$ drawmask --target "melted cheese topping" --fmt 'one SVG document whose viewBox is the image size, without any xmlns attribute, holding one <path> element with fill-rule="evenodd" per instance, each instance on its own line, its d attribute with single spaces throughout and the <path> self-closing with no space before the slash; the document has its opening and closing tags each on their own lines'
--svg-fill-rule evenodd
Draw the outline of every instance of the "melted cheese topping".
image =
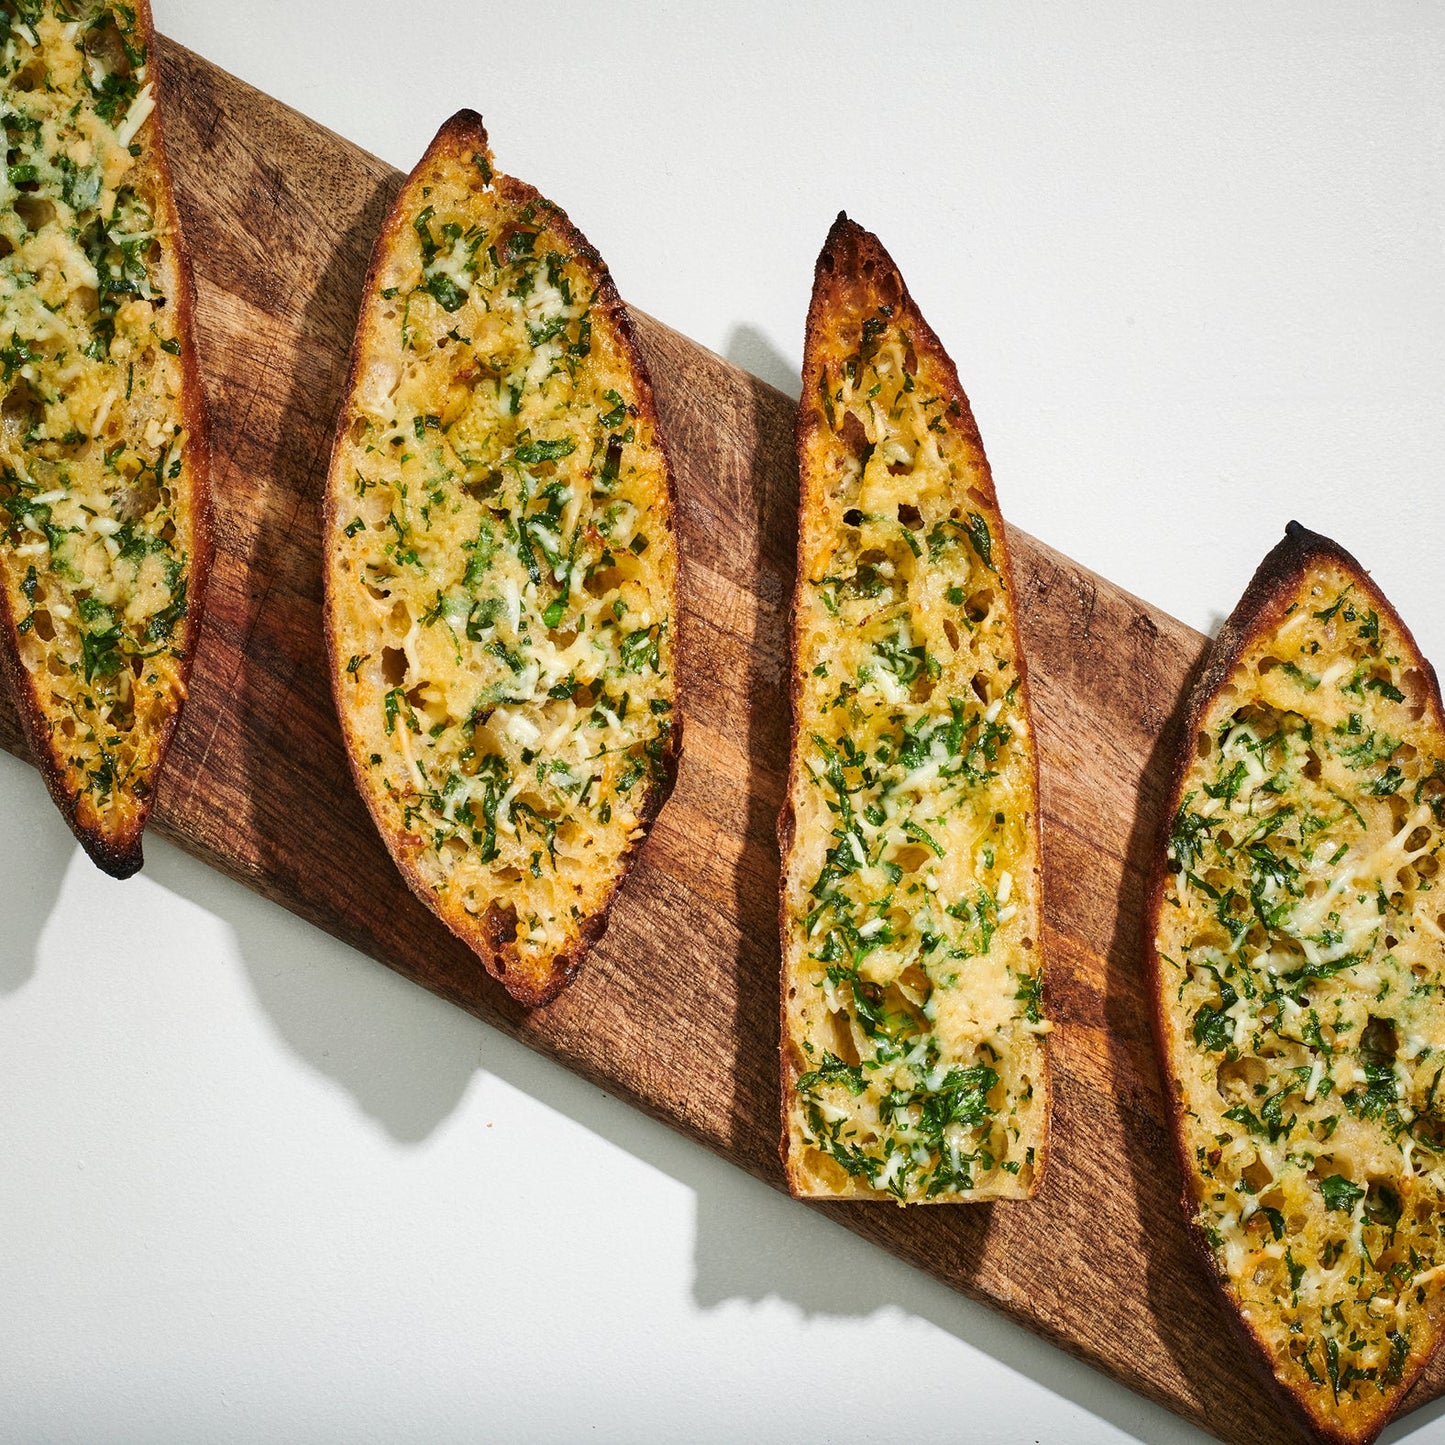
<svg viewBox="0 0 1445 1445">
<path fill-rule="evenodd" d="M 803 446 L 804 524 L 797 609 L 797 757 L 791 796 L 796 838 L 786 860 L 784 936 L 790 1170 L 799 1192 L 821 1196 L 890 1196 L 901 1203 L 1028 1195 L 1046 1130 L 1038 870 L 1032 740 L 1002 553 L 1003 535 L 984 461 L 952 369 L 914 319 L 869 291 L 827 319 L 822 340 L 811 347 L 804 385 L 817 430 Z"/>
<path fill-rule="evenodd" d="M 135 825 L 149 798 L 169 721 L 182 700 L 194 521 L 178 317 L 167 301 L 178 293 L 172 205 L 159 178 L 144 34 L 129 6 L 31 1 L 0 26 L 7 164 L 0 178 L 0 581 L 19 633 L 19 650 L 66 787 L 79 796 L 78 823 L 115 834 Z"/>
<path fill-rule="evenodd" d="M 1273 1354 L 1276 1374 L 1318 1417 L 1359 1423 L 1385 1413 L 1433 1341 L 1437 1296 L 1433 1272 L 1445 1258 L 1439 1210 L 1445 1179 L 1445 907 L 1438 862 L 1445 819 L 1445 738 L 1424 678 L 1411 661 L 1396 622 L 1337 564 L 1316 564 L 1279 627 L 1247 649 L 1207 712 L 1172 829 L 1169 879 L 1157 942 L 1165 986 L 1168 1054 L 1178 1071 L 1199 1224 L 1227 1288 Z"/>
<path fill-rule="evenodd" d="M 399 222 L 364 310 L 357 382 L 332 467 L 330 615 L 338 688 L 354 751 L 388 842 L 453 928 L 485 944 L 512 987 L 541 988 L 557 956 L 578 943 L 584 922 L 605 905 L 666 786 L 674 697 L 674 575 L 665 458 L 626 345 L 597 299 L 601 270 L 550 204 L 492 172 L 484 149 L 425 161 L 398 201 Z"/>
</svg>

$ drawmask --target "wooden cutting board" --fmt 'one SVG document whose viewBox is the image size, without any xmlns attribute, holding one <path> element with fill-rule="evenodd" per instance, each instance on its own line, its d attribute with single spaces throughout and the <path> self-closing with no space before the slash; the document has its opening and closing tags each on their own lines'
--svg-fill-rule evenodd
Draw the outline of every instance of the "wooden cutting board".
<svg viewBox="0 0 1445 1445">
<path fill-rule="evenodd" d="M 392 168 L 177 46 L 162 44 L 171 153 L 197 273 L 199 337 L 214 419 L 217 557 L 193 688 L 157 804 L 156 831 L 207 862 L 778 1187 L 776 851 L 774 828 L 786 768 L 786 617 L 794 570 L 796 485 L 792 404 L 784 395 L 642 315 L 636 322 L 677 466 L 683 553 L 685 753 L 678 786 L 578 983 L 550 1008 L 530 1014 L 516 1006 L 401 883 L 347 774 L 323 664 L 318 523 L 324 474 L 369 247 L 401 178 Z M 1229 1441 L 1276 1442 L 1301 1438 L 1258 1374 L 1242 1362 L 1222 1304 L 1188 1245 L 1162 1115 L 1138 957 L 1144 871 L 1156 832 L 1176 709 L 1206 639 L 1026 536 L 1010 533 L 1042 757 L 1047 927 L 1055 1086 L 1054 1153 L 1042 1194 L 1032 1203 L 902 1209 L 886 1203 L 824 1207 L 823 1213 Z M 9 699 L 0 699 L 0 744 L 23 752 Z M 1442 1392 L 1445 1358 L 1411 1397 L 1418 1404 Z M 998 478 L 1004 504 L 1023 478 Z"/>
</svg>

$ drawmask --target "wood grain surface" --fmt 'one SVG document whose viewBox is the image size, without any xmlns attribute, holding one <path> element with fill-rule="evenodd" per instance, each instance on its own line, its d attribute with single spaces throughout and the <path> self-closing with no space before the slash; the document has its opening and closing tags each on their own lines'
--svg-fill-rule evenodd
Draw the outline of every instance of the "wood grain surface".
<svg viewBox="0 0 1445 1445">
<path fill-rule="evenodd" d="M 401 882 L 348 778 L 322 659 L 319 523 L 325 469 L 369 247 L 401 178 L 385 164 L 184 50 L 162 43 L 168 139 L 197 275 L 199 340 L 214 422 L 216 563 L 191 699 L 173 747 L 152 826 L 184 849 L 778 1187 L 778 860 L 774 831 L 786 767 L 786 618 L 793 575 L 796 491 L 792 403 L 782 394 L 644 316 L 635 317 L 678 473 L 685 613 L 681 633 L 686 746 L 678 786 L 578 983 L 552 1006 L 530 1014 L 516 1005 Z M 1054 1152 L 1044 1188 L 1033 1203 L 900 1209 L 888 1203 L 823 1206 L 821 1212 L 1229 1441 L 1276 1442 L 1302 1438 L 1229 1328 L 1222 1302 L 1187 1244 L 1142 991 L 1140 925 L 1146 860 L 1155 837 L 1176 710 L 1206 639 L 1022 534 L 1011 532 L 1023 638 L 1032 672 L 1043 785 L 1046 914 L 1055 1079 Z M 0 744 L 22 752 L 15 714 L 0 699 Z M 1415 1405 L 1440 1394 L 1445 1371 L 1437 1364 L 1410 1398 Z M 998 477 L 1003 509 L 1027 478 Z"/>
</svg>

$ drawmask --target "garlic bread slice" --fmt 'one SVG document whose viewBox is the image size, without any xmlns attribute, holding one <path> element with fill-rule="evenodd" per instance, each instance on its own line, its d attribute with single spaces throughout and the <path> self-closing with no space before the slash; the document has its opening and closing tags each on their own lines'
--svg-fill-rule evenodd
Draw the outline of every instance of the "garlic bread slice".
<svg viewBox="0 0 1445 1445">
<path fill-rule="evenodd" d="M 522 1003 L 544 1004 L 573 978 L 674 779 L 680 740 L 675 666 L 677 553 L 672 533 L 671 477 L 649 381 L 608 269 L 560 209 L 523 183 L 495 172 L 480 116 L 465 110 L 446 123 L 405 185 L 374 248 L 327 486 L 325 517 L 326 625 L 334 691 L 352 769 L 381 834 L 408 883 Z"/>
<path fill-rule="evenodd" d="M 95 863 L 120 878 L 142 866 L 141 837 L 168 744 L 185 698 L 209 560 L 209 453 L 204 399 L 195 360 L 189 268 L 163 145 L 151 18 L 147 0 L 115 5 L 94 0 L 32 0 L 0 9 L 0 49 L 7 151 L 0 222 L 0 653 L 31 748 L 56 802 Z"/>
<path fill-rule="evenodd" d="M 1439 1343 L 1445 1263 L 1445 917 L 1439 861 L 1445 830 L 1445 726 L 1436 676 L 1384 595 L 1344 549 L 1292 522 L 1221 631 L 1190 700 L 1151 905 L 1151 954 L 1164 1085 L 1186 1178 L 1185 1208 L 1224 1291 L 1279 1382 L 1322 1440 L 1360 1442 L 1374 1439 Z"/>
<path fill-rule="evenodd" d="M 799 562 L 793 621 L 793 743 L 787 799 L 779 823 L 781 850 L 783 1155 L 791 1191 L 802 1197 L 937 1202 L 1029 1197 L 1043 1170 L 1048 1129 L 1037 767 L 1005 535 L 986 458 L 958 374 L 877 238 L 840 215 L 819 257 L 807 329 L 797 438 L 801 477 Z"/>
</svg>

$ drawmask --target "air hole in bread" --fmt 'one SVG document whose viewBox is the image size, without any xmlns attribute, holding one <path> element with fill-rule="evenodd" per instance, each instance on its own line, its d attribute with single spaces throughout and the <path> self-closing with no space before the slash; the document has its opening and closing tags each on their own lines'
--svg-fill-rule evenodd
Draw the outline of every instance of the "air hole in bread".
<svg viewBox="0 0 1445 1445">
<path fill-rule="evenodd" d="M 1396 1058 L 1398 1045 L 1396 1030 L 1391 1020 L 1377 1016 L 1371 1015 L 1361 1033 L 1359 1045 L 1360 1051 L 1370 1062 L 1392 1067 Z"/>
<path fill-rule="evenodd" d="M 37 232 L 56 219 L 57 213 L 54 204 L 48 199 L 37 196 L 21 194 L 14 200 L 13 207 L 16 214 L 30 231 Z"/>
<path fill-rule="evenodd" d="M 605 597 L 618 589 L 624 581 L 623 573 L 617 567 L 606 567 L 592 573 L 584 582 L 584 590 L 591 596 L 595 598 Z"/>
<path fill-rule="evenodd" d="M 932 985 L 923 969 L 915 962 L 902 971 L 897 980 L 897 986 L 911 1004 L 921 1008 L 928 1000 L 932 992 Z"/>
<path fill-rule="evenodd" d="M 1273 1181 L 1274 1175 L 1265 1162 L 1261 1159 L 1257 1159 L 1241 1171 L 1241 1176 L 1252 1192 L 1257 1194 L 1268 1187 Z"/>
<path fill-rule="evenodd" d="M 1388 1181 L 1373 1177 L 1367 1184 L 1364 1209 L 1365 1218 L 1392 1228 L 1399 1222 L 1403 1211 L 1400 1195 Z"/>
<path fill-rule="evenodd" d="M 1216 1081 L 1218 1092 L 1222 1098 L 1234 1102 L 1256 1103 L 1255 1086 L 1263 1084 L 1267 1076 L 1267 1070 L 1262 1060 L 1248 1056 L 1233 1060 L 1227 1060 L 1218 1067 Z"/>
<path fill-rule="evenodd" d="M 499 471 L 492 469 L 484 472 L 464 483 L 464 490 L 479 501 L 495 497 L 501 490 L 504 479 Z M 488 510 L 493 520 L 504 527 L 510 515 L 506 510 L 489 506 Z"/>
<path fill-rule="evenodd" d="M 908 503 L 900 503 L 897 509 L 897 517 L 900 524 L 912 530 L 920 529 L 923 525 L 923 519 L 918 507 Z"/>
<path fill-rule="evenodd" d="M 27 381 L 22 379 L 13 386 L 0 406 L 0 413 L 6 433 L 14 437 L 24 436 L 43 422 L 45 414 L 44 403 Z"/>
<path fill-rule="evenodd" d="M 995 594 L 991 588 L 986 587 L 978 590 L 969 596 L 964 605 L 964 613 L 970 622 L 978 624 L 986 619 L 994 606 Z"/>
<path fill-rule="evenodd" d="M 942 625 L 943 630 L 951 649 L 956 652 L 960 646 L 960 637 L 957 629 L 951 620 L 945 619 Z"/>
<path fill-rule="evenodd" d="M 1338 1175 L 1348 1178 L 1352 1177 L 1353 1169 L 1352 1159 L 1347 1151 L 1338 1149 L 1317 1156 L 1308 1172 L 1309 1178 L 1317 1187 L 1322 1180 Z"/>
<path fill-rule="evenodd" d="M 88 27 L 83 33 L 82 48 L 86 56 L 98 64 L 103 71 L 128 79 L 133 72 L 120 31 L 114 23 Z"/>
<path fill-rule="evenodd" d="M 846 412 L 838 431 L 840 439 L 856 459 L 862 460 L 865 452 L 870 450 L 866 431 L 859 417 L 851 410 Z"/>
<path fill-rule="evenodd" d="M 381 652 L 383 677 L 388 687 L 395 688 L 405 681 L 409 665 L 405 651 L 397 648 L 385 647 Z"/>
<path fill-rule="evenodd" d="M 852 1028 L 846 1015 L 841 1013 L 833 1013 L 829 1015 L 833 1038 L 833 1053 L 846 1064 L 852 1067 L 858 1067 L 860 1059 Z"/>
<path fill-rule="evenodd" d="M 915 871 L 924 867 L 933 856 L 930 850 L 919 844 L 910 844 L 897 849 L 892 855 L 891 860 L 906 873 Z"/>
<path fill-rule="evenodd" d="M 1424 677 L 1419 669 L 1409 668 L 1403 674 L 1398 685 L 1405 695 L 1408 714 L 1412 720 L 1418 721 L 1424 716 L 1429 690 Z"/>
<path fill-rule="evenodd" d="M 37 58 L 29 63 L 12 78 L 10 83 L 16 90 L 29 91 L 41 90 L 47 87 L 47 71 L 43 60 Z"/>
<path fill-rule="evenodd" d="M 925 1026 L 926 1021 L 919 1007 L 913 1003 L 895 982 L 882 990 L 880 1006 L 883 1015 L 906 1018 L 913 1029 L 920 1029 Z"/>
</svg>

